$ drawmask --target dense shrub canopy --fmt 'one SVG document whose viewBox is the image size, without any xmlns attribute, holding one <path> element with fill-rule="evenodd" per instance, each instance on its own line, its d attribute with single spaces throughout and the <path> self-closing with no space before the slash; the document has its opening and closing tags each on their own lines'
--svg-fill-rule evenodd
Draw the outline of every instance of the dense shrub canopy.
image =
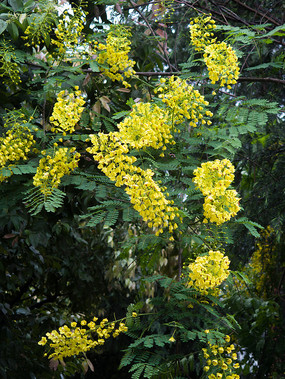
<svg viewBox="0 0 285 379">
<path fill-rule="evenodd" d="M 0 299 L 0 372 L 2 377 L 52 378 L 72 375 L 107 378 L 174 377 L 242 378 L 281 377 L 285 351 L 282 335 L 284 331 L 284 165 L 285 161 L 284 102 L 284 5 L 278 1 L 215 1 L 101 2 L 4 0 L 0 5 Z M 48 361 L 40 344 L 48 346 L 46 336 L 55 343 L 60 354 L 47 350 Z M 74 342 L 81 338 L 82 346 L 61 348 L 61 338 Z M 90 331 L 97 336 L 96 343 L 84 340 Z"/>
</svg>

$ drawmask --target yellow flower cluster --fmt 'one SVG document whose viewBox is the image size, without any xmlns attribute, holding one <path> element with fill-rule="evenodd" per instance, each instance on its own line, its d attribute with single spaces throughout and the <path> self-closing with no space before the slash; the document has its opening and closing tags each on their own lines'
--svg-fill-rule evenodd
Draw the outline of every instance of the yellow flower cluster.
<svg viewBox="0 0 285 379">
<path fill-rule="evenodd" d="M 13 51 L 13 47 L 7 45 L 3 44 L 0 48 L 0 77 L 3 77 L 8 76 L 14 84 L 18 85 L 17 84 L 21 83 L 20 73 L 19 66 L 15 61 L 16 60 L 16 56 L 14 52 Z"/>
<path fill-rule="evenodd" d="M 13 163 L 21 159 L 26 160 L 29 152 L 31 148 L 35 143 L 33 136 L 27 127 L 17 125 L 12 128 L 6 132 L 6 136 L 0 138 L 0 168 L 2 168 L 9 164 Z M 0 182 L 2 182 L 6 177 L 0 173 Z"/>
<path fill-rule="evenodd" d="M 54 151 L 53 155 L 47 155 L 45 151 L 42 151 L 42 154 L 47 156 L 39 160 L 39 165 L 36 173 L 33 179 L 33 183 L 35 187 L 40 187 L 41 192 L 46 196 L 50 195 L 54 189 L 59 187 L 61 178 L 66 174 L 68 174 L 75 169 L 78 165 L 80 154 L 75 152 L 75 148 L 70 149 L 66 148 L 60 148 Z"/>
<path fill-rule="evenodd" d="M 56 6 L 54 1 L 49 0 L 41 3 L 39 3 L 38 12 L 34 12 L 31 21 L 29 25 L 24 32 L 26 34 L 22 38 L 27 41 L 25 44 L 27 46 L 33 46 L 38 47 L 42 43 L 49 43 L 50 35 L 51 31 L 56 19 L 57 15 Z"/>
<path fill-rule="evenodd" d="M 85 102 L 78 87 L 76 85 L 74 93 L 67 93 L 66 91 L 62 91 L 58 94 L 57 98 L 57 102 L 55 103 L 52 115 L 50 118 L 50 122 L 56 127 L 51 127 L 51 131 L 57 133 L 61 132 L 64 136 L 65 134 L 74 132 L 75 126 L 79 121 L 84 108 L 83 106 Z"/>
<path fill-rule="evenodd" d="M 209 220 L 209 221 L 218 224 L 216 225 L 220 225 L 223 223 L 228 221 L 237 214 L 240 209 L 239 202 L 238 193 L 234 190 L 227 190 L 220 194 L 206 196 L 203 206 L 204 209 L 205 223 Z"/>
<path fill-rule="evenodd" d="M 163 190 L 152 178 L 154 174 L 151 169 L 144 170 L 139 167 L 134 165 L 137 159 L 132 156 L 128 156 L 129 149 L 125 141 L 121 141 L 121 137 L 120 132 L 116 132 L 107 134 L 99 133 L 98 137 L 91 135 L 91 140 L 93 147 L 87 149 L 94 157 L 95 161 L 99 162 L 98 168 L 102 170 L 104 174 L 112 180 L 117 187 L 125 186 L 125 191 L 130 197 L 130 201 L 142 217 L 145 222 L 147 222 L 149 227 L 157 228 L 156 236 L 163 232 L 163 228 L 167 227 L 171 233 L 178 227 L 174 220 L 178 213 L 178 209 L 170 204 L 174 203 L 164 197 Z M 127 141 L 131 144 L 131 138 Z M 173 240 L 173 236 L 169 239 Z"/>
<path fill-rule="evenodd" d="M 115 339 L 120 333 L 128 331 L 124 323 L 119 321 L 115 322 L 110 322 L 105 318 L 98 324 L 95 323 L 99 318 L 95 317 L 88 324 L 86 320 L 82 320 L 79 325 L 75 322 L 72 322 L 70 326 L 65 325 L 59 328 L 59 331 L 55 330 L 51 332 L 46 333 L 46 337 L 42 337 L 38 344 L 43 346 L 47 344 L 50 339 L 49 347 L 53 349 L 54 352 L 49 355 L 48 358 L 62 360 L 63 358 L 72 356 L 87 352 L 91 349 L 104 344 L 106 339 L 110 338 L 111 334 Z"/>
<path fill-rule="evenodd" d="M 229 46 L 224 42 L 219 43 L 215 43 L 210 45 L 205 48 L 203 56 L 209 72 L 209 77 L 213 85 L 214 84 L 219 81 L 221 86 L 227 85 L 227 88 L 230 89 L 232 84 L 236 83 L 239 76 L 239 72 L 238 61 L 237 57 L 234 51 L 231 46 Z"/>
<path fill-rule="evenodd" d="M 213 38 L 213 31 L 216 27 L 214 20 L 212 20 L 210 16 L 199 17 L 190 22 L 190 30 L 191 40 L 197 51 L 203 52 L 203 57 L 209 72 L 209 77 L 213 85 L 214 84 L 219 81 L 221 86 L 226 86 L 230 89 L 232 84 L 236 84 L 239 74 L 238 60 L 233 48 L 225 43 L 226 42 L 217 43 L 216 38 Z"/>
<path fill-rule="evenodd" d="M 58 48 L 57 53 L 58 55 L 62 56 L 67 54 L 66 59 L 68 59 L 68 56 L 77 55 L 80 53 L 80 49 L 78 49 L 80 40 L 82 37 L 82 33 L 86 19 L 85 13 L 83 11 L 80 7 L 76 7 L 73 15 L 70 15 L 68 11 L 63 12 L 63 18 L 59 22 L 55 31 L 56 39 L 52 39 L 50 42 Z M 81 45 L 81 51 L 84 44 L 84 41 Z"/>
<path fill-rule="evenodd" d="M 125 27 L 121 26 L 114 26 L 110 31 L 107 36 L 106 45 L 99 43 L 97 46 L 99 53 L 97 61 L 101 66 L 102 64 L 103 74 L 108 77 L 113 81 L 122 81 L 126 88 L 131 86 L 126 82 L 125 78 L 129 78 L 135 74 L 133 67 L 136 63 L 134 61 L 129 59 L 128 54 L 130 50 L 130 45 L 131 43 L 129 39 L 130 33 Z M 108 68 L 103 67 L 108 65 Z"/>
<path fill-rule="evenodd" d="M 17 161 L 21 159 L 26 160 L 28 152 L 30 151 L 31 147 L 35 142 L 31 133 L 27 127 L 20 126 L 16 126 L 6 132 L 6 137 L 0 139 L 0 167 L 4 167 L 7 162 L 13 162 Z"/>
<path fill-rule="evenodd" d="M 194 20 L 190 22 L 190 34 L 191 40 L 197 51 L 202 51 L 206 48 L 205 47 L 216 42 L 216 38 L 213 38 L 214 34 L 213 31 L 216 27 L 215 21 L 209 16 L 205 17 L 198 17 L 194 19 Z"/>
<path fill-rule="evenodd" d="M 192 86 L 188 85 L 186 81 L 172 76 L 168 81 L 161 79 L 161 86 L 157 89 L 163 102 L 168 107 L 162 108 L 153 103 L 142 103 L 136 104 L 128 117 L 118 124 L 118 132 L 110 133 L 106 135 L 99 133 L 98 137 L 90 135 L 93 146 L 86 150 L 94 155 L 94 159 L 99 162 L 99 168 L 118 186 L 124 186 L 132 204 L 149 226 L 157 229 L 156 234 L 162 233 L 164 228 L 168 228 L 171 234 L 177 227 L 174 218 L 179 217 L 177 208 L 172 206 L 173 202 L 165 198 L 164 188 L 160 188 L 152 178 L 154 174 L 150 169 L 144 170 L 134 164 L 138 159 L 127 155 L 131 149 L 143 149 L 149 147 L 166 150 L 166 145 L 175 143 L 172 133 L 176 124 L 180 123 L 185 118 L 192 119 L 195 126 L 200 121 L 205 124 L 205 116 L 212 116 L 212 113 L 204 109 L 208 104 L 198 91 L 194 91 Z"/>
<path fill-rule="evenodd" d="M 203 204 L 205 218 L 204 222 L 211 221 L 209 222 L 214 222 L 219 225 L 227 221 L 232 217 L 235 216 L 240 209 L 238 195 L 236 191 L 227 189 L 234 179 L 234 167 L 228 159 L 221 160 L 217 159 L 218 160 L 202 163 L 201 167 L 194 170 L 195 177 L 193 180 L 197 187 L 198 187 L 205 197 L 204 206 Z"/>
<path fill-rule="evenodd" d="M 195 177 L 193 181 L 203 194 L 205 196 L 212 194 L 219 194 L 224 192 L 230 185 L 234 179 L 234 173 L 235 169 L 232 163 L 227 159 L 221 160 L 217 159 L 214 161 L 210 161 L 202 163 L 201 166 L 194 170 Z"/>
<path fill-rule="evenodd" d="M 193 287 L 199 291 L 203 294 L 208 294 L 208 290 L 214 290 L 218 286 L 228 277 L 229 273 L 229 266 L 230 262 L 227 256 L 223 256 L 225 255 L 219 251 L 214 251 L 210 250 L 208 254 L 202 256 L 198 256 L 195 261 L 188 266 L 189 270 L 189 277 L 188 286 Z"/>
<path fill-rule="evenodd" d="M 167 81 L 163 77 L 160 81 L 161 85 L 155 91 L 166 105 L 169 107 L 172 117 L 174 118 L 176 123 L 180 123 L 184 121 L 184 118 L 191 119 L 190 125 L 195 128 L 199 122 L 210 125 L 211 121 L 209 120 L 205 121 L 205 116 L 213 116 L 212 112 L 208 111 L 205 111 L 205 106 L 209 105 L 202 95 L 184 80 L 180 79 L 179 77 L 171 76 Z"/>
<path fill-rule="evenodd" d="M 223 343 L 216 344 L 212 344 L 208 341 L 208 347 L 202 349 L 204 357 L 206 361 L 206 365 L 204 367 L 204 371 L 208 373 L 208 379 L 223 379 L 221 378 L 230 379 L 238 379 L 241 377 L 234 372 L 240 367 L 239 363 L 235 363 L 238 357 L 236 353 L 234 344 L 230 344 L 231 340 L 230 336 L 226 335 Z M 204 332 L 209 333 L 209 329 Z"/>
<path fill-rule="evenodd" d="M 132 111 L 129 116 L 124 119 L 118 126 L 120 137 L 120 139 L 134 149 L 141 149 L 147 147 L 152 147 L 155 149 L 163 148 L 161 149 L 166 150 L 165 144 L 174 143 L 172 134 L 171 133 L 171 126 L 169 122 L 169 116 L 168 112 L 154 104 L 148 103 L 139 103 L 134 106 Z"/>
</svg>

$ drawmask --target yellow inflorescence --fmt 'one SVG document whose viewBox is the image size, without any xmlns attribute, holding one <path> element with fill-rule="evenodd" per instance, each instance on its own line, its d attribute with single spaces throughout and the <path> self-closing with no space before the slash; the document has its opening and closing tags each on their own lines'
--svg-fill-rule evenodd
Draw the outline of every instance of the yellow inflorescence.
<svg viewBox="0 0 285 379">
<path fill-rule="evenodd" d="M 103 67 L 103 74 L 108 77 L 113 81 L 122 81 L 127 88 L 131 86 L 126 82 L 125 78 L 129 78 L 135 74 L 133 67 L 136 63 L 134 61 L 129 59 L 128 54 L 130 50 L 130 45 L 131 43 L 129 39 L 130 34 L 127 29 L 121 26 L 117 26 L 112 28 L 108 34 L 106 42 L 106 45 L 101 43 L 96 46 L 99 52 L 97 59 L 98 63 L 103 66 L 108 66 L 108 68 Z"/>
<path fill-rule="evenodd" d="M 210 379 L 223 379 L 221 378 L 230 379 L 238 379 L 241 377 L 234 372 L 241 366 L 236 361 L 238 357 L 236 353 L 234 344 L 230 343 L 231 339 L 228 334 L 225 338 L 223 343 L 211 344 L 213 343 L 208 342 L 208 347 L 202 349 L 203 353 L 206 363 L 204 367 L 204 372 L 208 373 L 207 378 Z M 204 332 L 209 334 L 209 329 Z"/>
<path fill-rule="evenodd" d="M 20 160 L 20 159 L 27 160 L 27 154 L 30 152 L 31 148 L 35 143 L 33 136 L 27 127 L 17 125 L 8 131 L 6 133 L 5 137 L 0 138 L 0 169 L 4 167 L 8 164 L 10 164 Z M 7 178 L 0 173 L 0 182 Z"/>
<path fill-rule="evenodd" d="M 203 56 L 209 72 L 209 77 L 212 83 L 214 84 L 219 81 L 221 86 L 226 86 L 230 89 L 232 84 L 236 84 L 239 74 L 238 60 L 236 55 L 233 49 L 224 42 L 220 43 L 216 43 L 206 46 Z"/>
<path fill-rule="evenodd" d="M 53 349 L 54 352 L 47 357 L 61 360 L 61 359 L 89 351 L 89 350 L 105 343 L 105 340 L 111 337 L 111 335 L 115 338 L 121 333 L 127 331 L 127 328 L 123 322 L 110 322 L 105 318 L 98 324 L 95 322 L 99 319 L 95 316 L 92 321 L 88 323 L 83 319 L 78 326 L 77 322 L 72 322 L 70 326 L 65 325 L 59 328 L 59 331 L 55 330 L 51 332 L 46 333 L 46 337 L 42 337 L 38 344 L 43 346 L 47 344 L 50 339 L 49 347 Z"/>
<path fill-rule="evenodd" d="M 76 56 L 80 55 L 81 52 L 85 53 L 83 47 L 85 42 L 81 41 L 80 45 L 81 49 L 79 47 L 79 43 L 81 39 L 85 40 L 82 36 L 82 32 L 84 28 L 84 24 L 86 20 L 85 14 L 81 8 L 77 7 L 74 11 L 74 15 L 70 15 L 68 11 L 65 11 L 62 18 L 59 22 L 55 31 L 56 39 L 52 39 L 51 42 L 54 45 L 58 47 L 57 54 L 61 56 L 67 55 L 64 57 L 68 60 L 68 57 Z"/>
<path fill-rule="evenodd" d="M 216 27 L 215 21 L 209 16 L 206 17 L 198 17 L 194 19 L 194 20 L 190 22 L 190 34 L 191 40 L 197 51 L 202 51 L 206 48 L 205 47 L 216 42 L 216 38 L 212 38 L 214 37 L 214 35 L 213 31 Z"/>
<path fill-rule="evenodd" d="M 214 193 L 219 194 L 224 192 L 234 180 L 234 173 L 235 169 L 232 163 L 227 159 L 221 160 L 217 159 L 214 161 L 210 161 L 202 163 L 201 166 L 194 170 L 195 177 L 193 181 L 203 194 L 205 196 L 209 195 Z"/>
<path fill-rule="evenodd" d="M 56 19 L 57 15 L 56 7 L 55 2 L 51 1 L 47 1 L 43 4 L 39 4 L 42 5 L 42 9 L 38 9 L 38 11 L 32 17 L 32 19 L 29 25 L 24 32 L 26 34 L 22 38 L 27 41 L 25 44 L 27 46 L 33 46 L 38 47 L 42 43 L 48 43 L 50 36 L 51 31 Z"/>
<path fill-rule="evenodd" d="M 0 77 L 3 77 L 8 76 L 13 83 L 17 85 L 17 84 L 21 83 L 20 72 L 19 65 L 15 62 L 16 58 L 13 47 L 7 45 L 3 44 L 0 48 Z"/>
<path fill-rule="evenodd" d="M 98 137 L 91 135 L 91 140 L 93 147 L 87 149 L 94 157 L 95 161 L 99 162 L 98 168 L 102 170 L 105 175 L 115 182 L 116 187 L 125 186 L 125 191 L 130 197 L 130 201 L 135 209 L 139 212 L 145 222 L 147 222 L 149 227 L 153 227 L 157 229 L 156 234 L 158 235 L 163 232 L 163 228 L 167 227 L 171 233 L 178 227 L 174 220 L 177 216 L 178 208 L 171 206 L 172 202 L 165 197 L 162 190 L 152 178 L 154 174 L 150 169 L 144 170 L 134 165 L 137 159 L 127 155 L 129 149 L 125 141 L 121 141 L 121 136 L 119 132 L 107 134 L 99 133 Z M 133 141 L 130 137 L 129 141 Z"/>
<path fill-rule="evenodd" d="M 47 155 L 40 160 L 38 168 L 36 173 L 33 179 L 34 186 L 39 187 L 42 193 L 47 196 L 51 194 L 54 188 L 58 188 L 62 177 L 72 171 L 78 166 L 78 162 L 80 157 L 80 153 L 75 153 L 75 148 L 70 149 L 66 148 L 60 148 L 54 152 L 53 156 Z M 41 153 L 45 156 L 45 151 Z"/>
<path fill-rule="evenodd" d="M 205 110 L 205 106 L 210 105 L 199 92 L 193 88 L 193 86 L 188 84 L 187 81 L 171 75 L 167 82 L 163 77 L 160 81 L 161 83 L 160 87 L 155 90 L 155 92 L 159 93 L 159 97 L 168 107 L 170 112 L 176 123 L 184 122 L 184 118 L 190 120 L 190 126 L 196 127 L 199 123 L 211 125 L 211 120 L 205 120 L 205 116 L 213 116 L 212 112 Z"/>
<path fill-rule="evenodd" d="M 226 86 L 230 89 L 232 84 L 236 83 L 239 76 L 238 60 L 236 54 L 231 46 L 227 45 L 225 42 L 217 43 L 216 38 L 213 38 L 214 34 L 213 31 L 216 27 L 214 20 L 212 20 L 210 16 L 196 17 L 193 21 L 190 22 L 190 29 L 191 41 L 195 47 L 195 50 L 203 53 L 204 60 L 208 69 L 210 81 L 214 84 L 219 81 L 221 86 Z"/>
<path fill-rule="evenodd" d="M 218 160 L 202 163 L 201 167 L 194 170 L 195 177 L 193 180 L 197 187 L 198 187 L 205 197 L 204 206 L 203 204 L 205 218 L 204 222 L 210 221 L 219 225 L 227 221 L 232 217 L 236 215 L 240 209 L 238 195 L 235 190 L 229 190 L 228 188 L 234 179 L 234 167 L 228 159 L 221 160 L 217 159 Z"/>
<path fill-rule="evenodd" d="M 208 220 L 219 225 L 229 220 L 237 214 L 240 209 L 239 202 L 238 193 L 234 190 L 225 190 L 223 193 L 210 195 L 205 197 L 205 200 L 203 205 L 205 218 L 204 222 L 208 222 L 205 220 Z"/>
<path fill-rule="evenodd" d="M 211 112 L 205 111 L 204 107 L 208 104 L 198 91 L 194 91 L 192 86 L 188 85 L 186 81 L 173 76 L 167 80 L 161 79 L 161 85 L 157 90 L 166 108 L 160 107 L 153 103 L 140 103 L 135 105 L 131 113 L 118 126 L 118 131 L 107 135 L 101 133 L 97 136 L 90 136 L 93 147 L 86 150 L 94 155 L 94 159 L 99 162 L 98 168 L 102 170 L 111 180 L 115 181 L 115 186 L 125 186 L 125 190 L 130 197 L 130 201 L 150 227 L 156 228 L 156 235 L 161 234 L 166 227 L 171 233 L 178 227 L 175 220 L 179 216 L 177 208 L 172 206 L 173 202 L 165 198 L 164 190 L 152 178 L 154 174 L 152 170 L 144 170 L 133 164 L 138 160 L 134 157 L 126 155 L 133 149 L 139 150 L 149 147 L 156 149 L 166 150 L 168 145 L 175 143 L 172 133 L 176 131 L 175 125 L 180 123 L 185 118 L 190 119 L 194 126 L 200 121 L 205 124 L 205 117 L 212 116 Z M 207 124 L 211 123 L 208 119 Z"/>
<path fill-rule="evenodd" d="M 189 276 L 188 286 L 194 287 L 203 294 L 208 294 L 208 290 L 214 290 L 218 286 L 228 277 L 229 273 L 229 266 L 230 262 L 227 256 L 223 256 L 225 255 L 219 251 L 213 251 L 211 249 L 207 255 L 197 257 L 195 261 L 188 266 L 190 271 Z"/>
<path fill-rule="evenodd" d="M 83 106 L 85 102 L 78 87 L 75 87 L 75 93 L 69 93 L 62 91 L 58 94 L 57 98 L 57 102 L 55 103 L 52 115 L 50 118 L 50 122 L 55 126 L 50 130 L 57 133 L 60 132 L 64 134 L 74 132 L 75 126 L 79 121 L 84 108 Z"/>
<path fill-rule="evenodd" d="M 124 121 L 117 125 L 120 133 L 120 139 L 134 149 L 141 149 L 147 147 L 152 147 L 156 149 L 162 148 L 169 143 L 174 143 L 172 134 L 171 133 L 171 125 L 169 122 L 169 113 L 163 109 L 154 104 L 148 103 L 139 103 L 134 106 L 132 111 L 129 116 L 124 119 Z"/>
</svg>

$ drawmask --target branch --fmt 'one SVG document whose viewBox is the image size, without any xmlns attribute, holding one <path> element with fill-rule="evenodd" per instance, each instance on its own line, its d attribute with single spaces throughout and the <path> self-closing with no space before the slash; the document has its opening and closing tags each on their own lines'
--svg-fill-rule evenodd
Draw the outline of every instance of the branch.
<svg viewBox="0 0 285 379">
<path fill-rule="evenodd" d="M 259 77 L 240 77 L 239 79 L 238 77 L 238 82 L 268 82 L 279 83 L 285 85 L 285 80 L 280 79 L 276 78 L 268 77 L 263 78 Z"/>
<path fill-rule="evenodd" d="M 285 85 L 285 80 L 280 79 L 276 78 L 268 77 L 263 78 L 261 77 L 239 77 L 238 80 L 238 82 L 270 82 L 279 83 Z M 165 76 L 180 75 L 183 73 L 181 72 L 136 72 L 136 75 L 143 76 Z"/>
<path fill-rule="evenodd" d="M 265 14 L 264 14 L 256 9 L 251 8 L 251 7 L 246 4 L 243 3 L 239 0 L 232 0 L 235 2 L 245 8 L 257 14 L 263 18 L 265 18 L 273 23 L 278 26 L 282 25 L 281 24 L 280 22 L 278 23 L 277 21 L 270 17 Z"/>
</svg>

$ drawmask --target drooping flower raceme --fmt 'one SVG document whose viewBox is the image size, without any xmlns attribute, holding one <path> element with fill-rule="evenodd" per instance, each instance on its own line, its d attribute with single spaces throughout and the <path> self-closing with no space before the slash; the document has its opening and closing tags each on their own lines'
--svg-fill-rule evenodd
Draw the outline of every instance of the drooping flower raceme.
<svg viewBox="0 0 285 379">
<path fill-rule="evenodd" d="M 196 17 L 193 21 L 190 22 L 190 35 L 192 44 L 195 46 L 195 50 L 199 51 L 203 51 L 204 50 L 206 46 L 210 45 L 216 42 L 216 38 L 212 38 L 214 37 L 214 33 L 213 32 L 216 27 L 215 21 L 209 16 L 204 16 L 200 17 Z"/>
<path fill-rule="evenodd" d="M 35 141 L 31 133 L 28 128 L 20 125 L 21 126 L 16 126 L 7 131 L 5 137 L 0 138 L 0 167 L 4 167 L 8 163 L 12 163 L 17 161 L 21 159 L 26 160 L 29 152 Z"/>
<path fill-rule="evenodd" d="M 84 24 L 86 20 L 86 15 L 80 7 L 77 7 L 73 9 L 74 14 L 72 15 L 67 11 L 64 12 L 62 18 L 59 22 L 55 31 L 56 39 L 52 39 L 51 43 L 57 47 L 56 55 L 64 56 L 65 60 L 69 60 L 73 57 L 78 57 L 81 53 L 85 53 L 83 48 L 86 44 L 82 32 L 84 28 Z"/>
<path fill-rule="evenodd" d="M 234 167 L 228 159 L 221 160 L 217 159 L 218 160 L 202 163 L 201 167 L 194 170 L 194 176 L 193 181 L 203 194 L 205 197 L 203 206 L 205 219 L 204 222 L 213 222 L 219 225 L 229 220 L 237 214 L 240 209 L 237 191 L 228 189 L 228 188 L 234 179 Z"/>
<path fill-rule="evenodd" d="M 127 88 L 131 86 L 126 82 L 125 78 L 129 78 L 135 74 L 133 67 L 135 64 L 134 60 L 129 59 L 128 54 L 131 50 L 130 45 L 131 43 L 129 39 L 130 35 L 129 31 L 125 27 L 121 26 L 114 26 L 110 31 L 107 36 L 106 45 L 101 43 L 97 45 L 97 47 L 99 54 L 97 58 L 97 62 L 102 66 L 103 70 L 103 74 L 108 77 L 113 81 L 122 81 Z M 108 65 L 108 68 L 104 67 Z"/>
<path fill-rule="evenodd" d="M 4 77 L 8 76 L 13 83 L 17 85 L 21 82 L 20 71 L 20 67 L 17 62 L 16 63 L 17 58 L 14 52 L 14 47 L 10 46 L 4 42 L 0 45 L 0 77 Z"/>
<path fill-rule="evenodd" d="M 145 222 L 147 222 L 149 227 L 153 227 L 157 229 L 156 234 L 158 235 L 163 232 L 163 228 L 168 227 L 170 234 L 178 227 L 174 220 L 177 216 L 178 209 L 172 206 L 172 202 L 165 197 L 163 190 L 152 178 L 154 174 L 150 169 L 144 170 L 133 164 L 138 160 L 133 156 L 128 156 L 129 148 L 125 141 L 121 141 L 121 136 L 120 132 L 115 132 L 107 134 L 99 133 L 98 136 L 91 136 L 91 141 L 94 146 L 86 150 L 94 155 L 94 160 L 99 162 L 98 168 L 108 177 L 115 182 L 116 187 L 125 186 L 125 191 L 130 197 L 130 201 L 142 217 Z M 129 142 L 133 141 L 130 135 Z M 127 130 L 121 129 L 125 132 Z"/>
<path fill-rule="evenodd" d="M 214 344 L 209 341 L 207 347 L 202 349 L 203 355 L 205 362 L 204 368 L 204 372 L 208 373 L 207 376 L 208 379 L 220 379 L 224 378 L 229 379 L 238 379 L 241 377 L 235 371 L 241 366 L 236 362 L 238 358 L 237 354 L 235 351 L 235 347 L 233 343 L 231 343 L 231 337 L 227 334 L 222 342 L 219 341 Z M 209 333 L 209 331 L 207 330 L 204 332 Z"/>
<path fill-rule="evenodd" d="M 129 116 L 125 118 L 122 122 L 118 124 L 119 134 L 119 138 L 132 148 L 135 149 L 142 149 L 148 147 L 152 147 L 155 149 L 166 149 L 165 144 L 174 143 L 172 134 L 171 133 L 171 124 L 169 121 L 169 113 L 163 109 L 154 104 L 148 103 L 139 103 L 134 106 L 132 111 Z"/>
<path fill-rule="evenodd" d="M 37 171 L 33 179 L 33 183 L 35 187 L 40 187 L 40 191 L 46 196 L 50 195 L 55 187 L 56 189 L 60 184 L 61 179 L 64 175 L 68 174 L 75 169 L 78 165 L 80 154 L 75 152 L 75 148 L 67 149 L 69 148 L 59 148 L 51 155 L 46 155 L 45 150 L 41 153 L 46 156 L 41 159 L 38 166 Z"/>
<path fill-rule="evenodd" d="M 55 126 L 51 128 L 51 132 L 61 133 L 65 134 L 74 132 L 76 124 L 79 122 L 82 113 L 84 109 L 85 100 L 84 100 L 78 87 L 75 87 L 75 92 L 68 93 L 65 91 L 60 92 L 57 97 L 57 101 L 54 106 L 52 115 L 50 118 L 50 122 Z"/>
<path fill-rule="evenodd" d="M 239 202 L 238 193 L 234 190 L 225 190 L 223 193 L 217 194 L 214 193 L 207 196 L 205 198 L 203 206 L 205 219 L 204 222 L 210 221 L 219 225 L 229 220 L 237 214 L 240 209 Z"/>
<path fill-rule="evenodd" d="M 222 87 L 226 85 L 230 90 L 232 84 L 236 83 L 239 76 L 238 60 L 233 48 L 224 42 L 219 43 L 216 38 L 213 38 L 213 31 L 216 27 L 214 20 L 209 16 L 196 17 L 191 23 L 190 21 L 190 29 L 191 41 L 195 48 L 195 50 L 203 53 L 203 57 L 209 73 L 209 78 L 214 85 L 218 81 Z"/>
<path fill-rule="evenodd" d="M 238 61 L 237 57 L 234 51 L 231 46 L 227 45 L 224 41 L 220 43 L 216 43 L 206 46 L 204 52 L 203 56 L 209 72 L 209 77 L 213 85 L 214 84 L 219 81 L 221 86 L 226 86 L 230 89 L 232 84 L 236 83 L 239 76 L 239 72 Z"/>
<path fill-rule="evenodd" d="M 87 321 L 83 320 L 79 324 L 76 322 L 72 322 L 70 326 L 65 325 L 56 330 L 46 333 L 46 337 L 42 337 L 38 344 L 43 346 L 47 344 L 49 339 L 49 347 L 53 349 L 53 352 L 47 357 L 61 360 L 61 359 L 89 351 L 89 350 L 105 343 L 105 340 L 113 336 L 115 339 L 120 333 L 128 331 L 124 323 L 120 321 L 114 322 L 110 322 L 105 318 L 98 324 L 95 322 L 99 319 L 95 316 L 91 322 L 87 323 Z"/>
<path fill-rule="evenodd" d="M 56 21 L 57 17 L 57 12 L 56 5 L 54 1 L 48 0 L 44 2 L 38 2 L 38 7 L 37 12 L 35 11 L 29 18 L 29 24 L 24 33 L 26 35 L 21 38 L 27 41 L 25 44 L 27 46 L 32 46 L 39 47 L 43 43 L 47 43 L 49 40 L 52 28 Z"/>
<path fill-rule="evenodd" d="M 228 277 L 229 273 L 229 266 L 230 262 L 227 256 L 219 251 L 214 251 L 210 250 L 208 254 L 201 256 L 197 257 L 195 261 L 188 266 L 189 271 L 189 278 L 188 285 L 195 288 L 203 294 L 207 294 L 209 290 L 213 290 L 218 286 Z"/>
</svg>

